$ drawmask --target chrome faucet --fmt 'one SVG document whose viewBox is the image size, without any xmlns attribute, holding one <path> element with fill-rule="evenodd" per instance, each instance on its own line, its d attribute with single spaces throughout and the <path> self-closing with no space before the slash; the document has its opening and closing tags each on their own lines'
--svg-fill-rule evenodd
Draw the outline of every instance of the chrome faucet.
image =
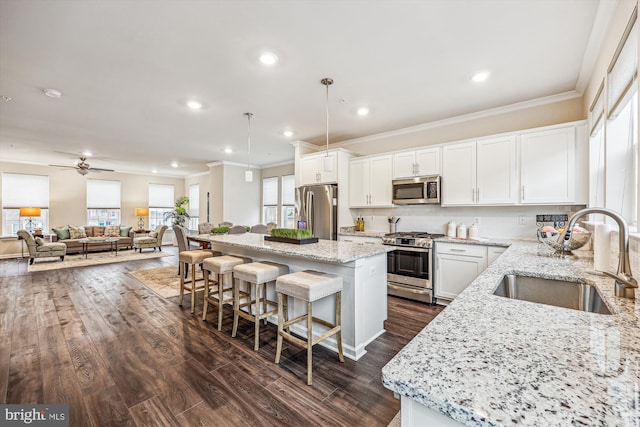
<svg viewBox="0 0 640 427">
<path fill-rule="evenodd" d="M 615 296 L 632 299 L 635 299 L 635 289 L 639 287 L 636 280 L 632 275 L 629 257 L 629 244 L 628 225 L 624 218 L 616 212 L 605 208 L 595 208 L 586 208 L 579 211 L 572 215 L 568 222 L 566 229 L 560 236 L 558 241 L 564 245 L 568 245 L 571 237 L 571 233 L 574 226 L 578 219 L 587 214 L 602 214 L 610 217 L 615 220 L 619 228 L 619 259 L 617 274 L 605 271 L 605 274 L 615 279 Z"/>
</svg>

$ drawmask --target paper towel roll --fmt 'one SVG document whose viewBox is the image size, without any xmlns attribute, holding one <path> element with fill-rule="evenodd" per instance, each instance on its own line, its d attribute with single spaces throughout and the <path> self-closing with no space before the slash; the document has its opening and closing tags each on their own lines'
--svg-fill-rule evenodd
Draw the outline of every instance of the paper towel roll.
<svg viewBox="0 0 640 427">
<path fill-rule="evenodd" d="M 608 271 L 610 268 L 610 244 L 611 226 L 608 224 L 596 224 L 593 237 L 594 251 L 594 269 L 597 271 Z"/>
</svg>

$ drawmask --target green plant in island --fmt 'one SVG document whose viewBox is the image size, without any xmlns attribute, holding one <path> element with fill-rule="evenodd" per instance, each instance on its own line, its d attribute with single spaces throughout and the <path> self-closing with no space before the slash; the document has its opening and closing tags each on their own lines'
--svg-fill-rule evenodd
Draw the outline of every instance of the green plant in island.
<svg viewBox="0 0 640 427">
<path fill-rule="evenodd" d="M 311 231 L 306 229 L 295 229 L 279 228 L 275 228 L 270 231 L 271 236 L 278 237 L 290 238 L 295 239 L 303 239 L 307 238 L 312 237 Z"/>
<path fill-rule="evenodd" d="M 211 229 L 211 233 L 214 234 L 225 234 L 229 231 L 230 227 L 226 226 L 218 226 L 220 227 L 215 227 Z"/>
<path fill-rule="evenodd" d="M 175 205 L 174 210 L 170 211 L 164 213 L 163 218 L 165 222 L 171 220 L 173 226 L 178 225 L 184 227 L 186 223 L 186 220 L 190 218 L 190 216 L 187 211 L 186 206 L 189 202 L 189 198 L 186 196 L 182 196 L 175 200 Z"/>
</svg>

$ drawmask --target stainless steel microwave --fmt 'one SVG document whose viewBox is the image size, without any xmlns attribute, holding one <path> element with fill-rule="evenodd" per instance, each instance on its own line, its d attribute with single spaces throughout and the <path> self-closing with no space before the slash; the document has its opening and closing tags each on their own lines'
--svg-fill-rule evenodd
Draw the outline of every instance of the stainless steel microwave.
<svg viewBox="0 0 640 427">
<path fill-rule="evenodd" d="M 393 180 L 392 184 L 393 188 L 392 198 L 394 204 L 403 204 L 407 205 L 414 204 L 440 204 L 441 200 L 440 188 L 441 178 L 438 174 L 433 176 L 427 176 Z"/>
</svg>

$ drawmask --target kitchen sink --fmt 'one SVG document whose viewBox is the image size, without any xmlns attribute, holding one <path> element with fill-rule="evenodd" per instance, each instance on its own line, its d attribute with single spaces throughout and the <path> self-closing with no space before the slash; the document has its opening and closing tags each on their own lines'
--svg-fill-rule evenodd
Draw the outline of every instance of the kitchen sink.
<svg viewBox="0 0 640 427">
<path fill-rule="evenodd" d="M 598 291 L 594 286 L 584 283 L 557 280 L 508 274 L 504 276 L 493 293 L 494 295 L 537 303 L 602 314 L 611 314 Z"/>
</svg>

